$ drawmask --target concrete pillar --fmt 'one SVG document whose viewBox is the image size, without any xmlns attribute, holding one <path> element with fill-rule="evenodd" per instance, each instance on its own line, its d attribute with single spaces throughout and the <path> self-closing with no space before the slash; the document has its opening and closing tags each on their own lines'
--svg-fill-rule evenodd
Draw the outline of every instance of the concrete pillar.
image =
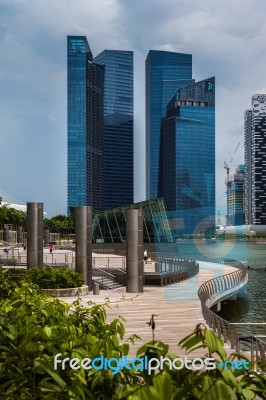
<svg viewBox="0 0 266 400">
<path fill-rule="evenodd" d="M 217 312 L 221 311 L 222 307 L 222 303 L 220 302 L 216 303 L 212 308 L 212 310 L 215 312 Z"/>
<path fill-rule="evenodd" d="M 27 267 L 30 268 L 39 267 L 43 268 L 43 203 L 37 203 L 27 203 Z"/>
<path fill-rule="evenodd" d="M 43 203 L 37 203 L 38 211 L 38 266 L 41 268 L 43 268 Z"/>
<path fill-rule="evenodd" d="M 75 208 L 75 240 L 76 246 L 76 261 L 75 270 L 83 275 L 84 279 L 84 284 L 88 285 L 90 290 L 92 290 L 92 208 L 89 206 L 79 206 Z"/>
<path fill-rule="evenodd" d="M 3 236 L 3 240 L 4 242 L 8 242 L 10 241 L 9 234 L 9 230 L 8 225 L 4 225 Z"/>
<path fill-rule="evenodd" d="M 18 226 L 17 229 L 17 243 L 20 244 L 22 243 L 22 226 Z"/>
<path fill-rule="evenodd" d="M 87 225 L 87 284 L 89 288 L 91 291 L 93 286 L 92 281 L 92 207 L 88 206 L 86 208 L 87 219 L 86 217 Z"/>
<path fill-rule="evenodd" d="M 48 246 L 50 241 L 49 230 L 50 229 L 44 229 L 44 245 L 47 245 Z"/>
<path fill-rule="evenodd" d="M 127 285 L 126 291 L 130 293 L 137 293 L 143 291 L 143 215 L 142 210 L 127 210 L 126 213 L 126 263 Z"/>
<path fill-rule="evenodd" d="M 38 203 L 27 203 L 27 267 L 29 268 L 33 268 L 38 266 Z"/>
<path fill-rule="evenodd" d="M 144 255 L 143 242 L 143 212 L 142 210 L 138 210 L 138 253 L 139 257 L 138 261 L 139 269 L 138 267 L 139 276 L 138 280 L 139 284 L 139 292 L 143 292 L 144 280 L 144 276 L 143 278 L 144 272 L 144 266 L 143 259 Z"/>
</svg>

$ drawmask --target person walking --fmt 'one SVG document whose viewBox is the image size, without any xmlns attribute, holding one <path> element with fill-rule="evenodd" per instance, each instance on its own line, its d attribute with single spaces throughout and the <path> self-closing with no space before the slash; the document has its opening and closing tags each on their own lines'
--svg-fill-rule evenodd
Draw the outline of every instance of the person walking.
<svg viewBox="0 0 266 400">
<path fill-rule="evenodd" d="M 144 260 L 145 264 L 147 264 L 148 254 L 146 249 L 144 252 Z"/>
<path fill-rule="evenodd" d="M 53 249 L 53 245 L 51 244 L 49 245 L 50 253 L 52 253 Z"/>
</svg>

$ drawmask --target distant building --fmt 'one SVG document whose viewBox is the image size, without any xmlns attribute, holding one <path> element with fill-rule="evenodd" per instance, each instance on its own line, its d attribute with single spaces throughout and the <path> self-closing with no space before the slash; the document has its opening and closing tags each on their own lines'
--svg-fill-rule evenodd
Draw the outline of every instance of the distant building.
<svg viewBox="0 0 266 400">
<path fill-rule="evenodd" d="M 252 218 L 252 173 L 251 175 L 252 167 L 252 110 L 246 110 L 244 116 L 244 151 L 245 173 L 244 196 L 244 224 L 251 224 Z"/>
<path fill-rule="evenodd" d="M 231 226 L 244 225 L 244 193 L 245 171 L 245 165 L 238 165 L 235 171 L 235 174 L 229 178 L 227 185 L 228 206 L 227 225 Z"/>
<path fill-rule="evenodd" d="M 167 109 L 167 105 L 176 92 L 179 88 L 195 82 L 192 78 L 192 55 L 165 51 L 160 51 L 150 50 L 146 60 L 146 149 L 146 199 L 152 199 L 158 197 L 158 180 L 160 149 L 160 135 L 161 119 L 166 116 Z"/>
<path fill-rule="evenodd" d="M 134 199 L 133 162 L 133 51 L 128 51 L 105 50 L 94 58 L 94 62 L 104 67 L 104 150 L 103 168 L 104 172 L 104 205 L 103 209 L 108 209 L 124 205 L 133 203 Z"/>
<path fill-rule="evenodd" d="M 94 59 L 87 40 L 85 36 L 68 36 L 67 41 L 67 72 L 67 92 L 68 106 L 67 110 L 68 164 L 67 199 L 68 213 L 72 207 L 80 205 L 91 205 L 95 211 L 131 203 L 133 202 L 133 51 L 113 51 L 105 50 Z"/>
<path fill-rule="evenodd" d="M 176 234 L 191 233 L 205 233 L 210 229 L 215 229 L 215 78 L 214 77 L 180 88 L 167 106 L 167 116 L 162 120 L 161 127 L 160 159 L 159 176 L 159 196 L 164 197 L 169 211 L 173 213 L 178 221 Z"/>
<path fill-rule="evenodd" d="M 245 224 L 266 225 L 266 94 L 256 94 L 252 96 L 252 109 L 245 112 L 245 163 L 246 167 L 245 190 Z"/>
</svg>

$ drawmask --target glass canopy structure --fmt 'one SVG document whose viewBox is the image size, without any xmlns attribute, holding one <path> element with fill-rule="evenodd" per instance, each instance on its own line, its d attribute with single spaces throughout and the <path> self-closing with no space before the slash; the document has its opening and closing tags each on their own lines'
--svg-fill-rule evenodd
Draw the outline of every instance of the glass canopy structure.
<svg viewBox="0 0 266 400">
<path fill-rule="evenodd" d="M 126 210 L 131 209 L 143 209 L 143 237 L 144 243 L 154 243 L 165 242 L 172 243 L 173 239 L 167 214 L 165 202 L 163 198 L 158 198 L 153 200 L 149 200 L 111 209 L 105 211 L 97 212 L 94 217 L 92 226 L 93 234 L 93 241 L 97 243 L 123 243 L 126 239 L 126 217 L 125 219 Z"/>
</svg>

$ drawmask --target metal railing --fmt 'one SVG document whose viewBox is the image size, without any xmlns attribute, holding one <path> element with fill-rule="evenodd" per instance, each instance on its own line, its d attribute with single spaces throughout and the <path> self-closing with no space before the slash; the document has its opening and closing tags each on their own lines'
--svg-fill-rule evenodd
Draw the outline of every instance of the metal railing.
<svg viewBox="0 0 266 400">
<path fill-rule="evenodd" d="M 115 281 L 121 285 L 124 286 L 126 286 L 127 277 L 126 276 L 126 272 L 125 270 L 113 267 L 109 267 L 108 270 L 109 270 L 108 272 L 113 274 L 115 277 Z"/>
<path fill-rule="evenodd" d="M 20 251 L 16 248 L 17 249 L 9 249 L 8 254 L 3 252 L 0 253 L 0 265 L 4 266 L 25 267 L 27 264 L 27 251 Z M 59 266 L 67 266 L 74 267 L 74 256 L 73 252 L 66 252 L 64 253 L 55 251 L 51 253 L 44 253 L 43 258 L 44 265 Z"/>
<path fill-rule="evenodd" d="M 46 254 L 43 255 L 43 260 L 44 264 L 53 266 L 56 265 L 63 265 L 72 267 L 74 264 L 74 256 L 73 252 L 69 252 L 61 253 L 54 251 L 54 252 Z"/>
<path fill-rule="evenodd" d="M 202 285 L 200 287 L 198 291 L 198 295 L 201 301 L 202 305 L 204 305 L 204 312 L 209 308 L 206 303 L 210 303 L 210 302 L 215 296 L 219 294 L 242 284 L 246 283 L 248 275 L 245 267 L 239 264 L 236 268 L 238 268 L 237 270 L 227 274 L 209 280 Z"/>
<path fill-rule="evenodd" d="M 114 289 L 116 283 L 117 283 L 115 279 L 115 275 L 109 273 L 99 268 L 92 268 L 92 279 L 93 281 L 98 283 L 103 287 L 107 289 Z"/>
<path fill-rule="evenodd" d="M 230 273 L 210 280 L 201 285 L 198 291 L 198 296 L 201 302 L 202 313 L 205 320 L 208 325 L 223 339 L 225 343 L 230 342 L 232 348 L 238 349 L 239 345 L 238 336 L 235 327 L 229 322 L 219 316 L 213 311 L 209 308 L 208 304 L 210 304 L 212 299 L 218 294 L 221 294 L 227 290 L 234 288 L 243 283 L 247 280 L 247 272 L 244 267 L 239 265 L 238 270 Z"/>
<path fill-rule="evenodd" d="M 121 252 L 119 250 L 109 249 L 92 249 L 92 252 L 96 254 L 115 254 L 119 255 L 121 254 L 117 254 L 120 253 Z M 126 253 L 123 251 L 121 251 L 122 253 Z M 122 254 L 124 255 L 126 254 Z"/>
<path fill-rule="evenodd" d="M 92 262 L 95 267 L 117 268 L 121 268 L 121 269 L 125 270 L 126 266 L 126 261 L 125 257 L 114 257 L 116 256 L 108 257 L 104 257 L 106 256 L 100 257 L 101 256 L 97 257 L 92 257 Z"/>
<path fill-rule="evenodd" d="M 266 362 L 266 343 L 265 339 L 263 340 L 262 340 L 257 337 L 256 340 L 256 359 L 261 361 Z"/>
<path fill-rule="evenodd" d="M 250 352 L 251 361 L 256 363 L 261 360 L 266 360 L 266 342 L 260 339 L 265 335 L 257 335 L 243 336 L 243 332 L 238 329 L 242 326 L 246 331 L 247 327 L 257 328 L 266 327 L 266 323 L 233 323 L 229 322 L 218 315 L 209 308 L 215 304 L 211 301 L 218 295 L 222 298 L 222 294 L 229 290 L 243 285 L 247 282 L 248 276 L 246 268 L 239 262 L 238 265 L 234 265 L 238 270 L 210 280 L 201 285 L 198 291 L 198 296 L 201 302 L 202 313 L 205 320 L 209 327 L 221 337 L 225 343 L 230 343 L 232 349 L 234 349 L 238 352 L 242 351 L 246 352 Z M 240 347 L 242 343 L 247 344 L 243 348 Z M 219 302 L 219 299 L 215 299 L 216 303 Z"/>
</svg>

